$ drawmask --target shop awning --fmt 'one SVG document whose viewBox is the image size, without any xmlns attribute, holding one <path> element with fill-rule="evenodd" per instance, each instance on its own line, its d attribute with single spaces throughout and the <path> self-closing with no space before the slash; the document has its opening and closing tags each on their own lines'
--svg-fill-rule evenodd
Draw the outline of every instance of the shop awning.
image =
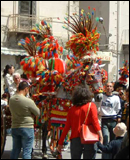
<svg viewBox="0 0 130 160">
<path fill-rule="evenodd" d="M 28 56 L 28 53 L 24 50 L 13 49 L 9 49 L 4 47 L 1 47 L 1 54 L 5 55 L 9 55 L 22 56 Z"/>
</svg>

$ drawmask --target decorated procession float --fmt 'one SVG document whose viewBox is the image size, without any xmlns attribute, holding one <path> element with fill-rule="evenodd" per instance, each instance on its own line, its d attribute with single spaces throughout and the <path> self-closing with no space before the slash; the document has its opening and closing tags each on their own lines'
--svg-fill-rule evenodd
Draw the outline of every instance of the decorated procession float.
<svg viewBox="0 0 130 160">
<path fill-rule="evenodd" d="M 56 156 L 55 153 L 56 142 L 59 140 L 60 136 L 65 125 L 68 111 L 73 105 L 71 101 L 72 92 L 75 86 L 82 85 L 88 85 L 94 94 L 95 103 L 101 101 L 102 97 L 103 89 L 104 91 L 103 85 L 107 80 L 106 71 L 102 68 L 100 56 L 99 58 L 95 52 L 99 50 L 99 46 L 98 42 L 100 37 L 100 32 L 97 31 L 98 24 L 103 22 L 103 18 L 96 17 L 96 12 L 95 7 L 91 14 L 89 6 L 89 13 L 85 13 L 82 9 L 80 15 L 75 14 L 74 12 L 73 16 L 68 15 L 69 18 L 65 18 L 65 25 L 62 27 L 73 33 L 69 40 L 66 44 L 66 49 L 70 49 L 72 53 L 71 55 L 67 55 L 67 60 L 63 61 L 60 57 L 64 52 L 63 47 L 59 45 L 58 41 L 53 37 L 50 24 L 43 20 L 42 19 L 41 24 L 37 24 L 31 31 L 36 33 L 42 36 L 43 40 L 44 41 L 38 42 L 33 35 L 30 38 L 26 37 L 26 39 L 20 39 L 19 43 L 28 53 L 29 55 L 23 59 L 20 64 L 22 69 L 24 73 L 27 77 L 32 79 L 32 83 L 30 86 L 31 97 L 35 102 L 39 108 L 41 113 L 40 117 L 36 117 L 35 126 L 36 146 L 39 139 L 39 145 L 41 140 L 37 135 L 41 136 L 40 131 L 43 131 L 44 124 L 47 123 L 46 131 L 50 131 L 51 139 L 50 147 L 52 154 L 59 159 L 62 158 Z M 42 137 L 42 141 L 46 142 L 48 136 L 46 135 Z M 69 139 L 69 134 L 66 140 L 67 142 Z"/>
<path fill-rule="evenodd" d="M 129 77 L 129 64 L 127 60 L 122 62 L 123 64 L 123 68 L 122 66 L 119 70 L 119 79 L 115 82 L 114 83 L 114 90 L 118 92 L 121 90 L 125 90 L 127 88 L 128 82 L 127 84 L 128 81 L 127 80 Z"/>
<path fill-rule="evenodd" d="M 103 85 L 107 79 L 105 70 L 101 68 L 101 60 L 96 53 L 99 49 L 98 41 L 99 41 L 100 34 L 97 30 L 98 23 L 103 23 L 103 18 L 96 17 L 95 13 L 96 11 L 94 7 L 91 15 L 90 12 L 87 15 L 82 9 L 80 15 L 74 14 L 68 18 L 65 18 L 65 25 L 62 27 L 69 31 L 73 34 L 69 41 L 66 44 L 66 49 L 70 49 L 73 54 L 71 55 L 67 55 L 67 61 L 65 62 L 58 57 L 63 54 L 64 48 L 59 45 L 57 40 L 53 36 L 51 30 L 51 25 L 45 21 L 41 21 L 41 24 L 37 24 L 31 31 L 41 35 L 44 41 L 37 42 L 33 34 L 30 39 L 26 37 L 25 41 L 24 39 L 20 40 L 19 45 L 23 46 L 28 53 L 30 55 L 21 61 L 21 67 L 28 78 L 33 78 L 36 80 L 32 85 L 32 89 L 34 94 L 32 94 L 32 98 L 40 109 L 41 113 L 40 117 L 37 117 L 36 120 L 35 127 L 42 127 L 42 123 L 43 124 L 47 122 L 47 130 L 51 132 L 52 137 L 51 142 L 58 141 L 66 122 L 67 115 L 69 108 L 73 106 L 71 99 L 72 92 L 75 86 L 83 84 L 87 84 L 90 88 L 94 94 L 95 101 L 100 101 L 102 97 L 103 89 Z M 50 146 L 51 152 L 54 153 L 56 145 L 51 143 Z M 46 141 L 47 136 L 44 136 L 43 141 Z M 68 138 L 65 139 L 68 140 Z"/>
<path fill-rule="evenodd" d="M 73 14 L 73 16 L 69 16 L 69 21 L 67 17 L 65 23 L 70 27 L 62 26 L 73 34 L 69 41 L 66 44 L 66 49 L 70 49 L 74 55 L 67 55 L 67 59 L 66 63 L 58 57 L 63 54 L 63 47 L 59 46 L 58 41 L 52 36 L 51 27 L 47 22 L 41 20 L 41 24 L 36 24 L 36 27 L 32 29 L 32 32 L 36 32 L 42 36 L 43 40 L 42 42 L 37 42 L 34 36 L 32 34 L 31 38 L 22 39 L 18 44 L 21 45 L 25 48 L 29 55 L 29 56 L 23 59 L 20 64 L 24 72 L 28 78 L 35 78 L 35 83 L 32 84 L 32 88 L 36 90 L 33 91 L 32 98 L 40 109 L 42 115 L 36 119 L 35 127 L 42 127 L 43 123 L 47 122 L 48 128 L 47 126 L 48 131 L 51 130 L 52 136 L 52 142 L 57 141 L 59 139 L 66 122 L 67 115 L 69 108 L 73 106 L 71 99 L 72 92 L 75 86 L 82 84 L 89 84 L 90 88 L 94 94 L 95 101 L 100 101 L 103 90 L 103 84 L 106 80 L 105 70 L 101 69 L 99 64 L 101 61 L 97 56 L 95 52 L 99 50 L 98 46 L 98 42 L 100 34 L 97 30 L 97 26 L 100 21 L 102 23 L 103 19 L 94 16 L 95 8 L 91 15 L 90 13 L 86 14 L 82 9 L 79 19 L 77 14 Z M 54 146 L 50 148 L 52 153 L 55 151 Z M 96 23 L 94 28 L 94 20 L 96 17 Z M 43 141 L 46 141 L 46 137 L 44 137 Z"/>
</svg>

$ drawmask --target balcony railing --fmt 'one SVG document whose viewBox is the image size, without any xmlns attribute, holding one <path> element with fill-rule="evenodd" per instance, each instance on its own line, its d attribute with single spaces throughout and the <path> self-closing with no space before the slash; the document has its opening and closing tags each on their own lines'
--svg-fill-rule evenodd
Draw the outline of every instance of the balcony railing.
<svg viewBox="0 0 130 160">
<path fill-rule="evenodd" d="M 52 25 L 52 31 L 53 35 L 58 41 L 60 45 L 65 46 L 66 42 L 68 39 L 68 32 L 64 29 L 61 27 L 65 24 L 60 20 L 58 20 L 58 17 L 46 17 L 42 16 L 38 17 L 34 16 L 14 14 L 15 15 L 11 15 L 7 16 L 1 15 L 1 34 L 2 32 L 1 40 L 1 44 L 4 46 L 8 43 L 7 39 L 8 33 L 14 32 L 19 33 L 17 32 L 26 33 L 33 33 L 29 31 L 36 25 L 34 24 L 38 24 L 42 21 L 40 20 L 44 20 Z"/>
<path fill-rule="evenodd" d="M 8 31 L 11 32 L 30 32 L 30 30 L 34 27 L 36 23 L 41 23 L 39 22 L 43 19 L 51 24 L 52 22 L 52 18 L 50 17 L 38 17 L 34 16 L 30 15 L 32 16 L 21 15 L 15 14 L 17 15 L 9 15 L 8 19 L 7 28 L 8 26 Z"/>
</svg>

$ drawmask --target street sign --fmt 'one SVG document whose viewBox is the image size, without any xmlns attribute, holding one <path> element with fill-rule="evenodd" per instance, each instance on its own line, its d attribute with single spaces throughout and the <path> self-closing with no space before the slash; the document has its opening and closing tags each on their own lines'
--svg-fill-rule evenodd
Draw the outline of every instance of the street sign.
<svg viewBox="0 0 130 160">
<path fill-rule="evenodd" d="M 102 61 L 111 61 L 112 57 L 112 52 L 107 52 L 97 51 L 97 55 L 100 57 Z"/>
</svg>

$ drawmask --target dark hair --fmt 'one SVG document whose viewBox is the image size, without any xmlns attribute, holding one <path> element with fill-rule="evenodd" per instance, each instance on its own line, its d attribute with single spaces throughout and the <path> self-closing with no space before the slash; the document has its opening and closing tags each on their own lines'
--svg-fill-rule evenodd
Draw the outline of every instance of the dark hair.
<svg viewBox="0 0 130 160">
<path fill-rule="evenodd" d="M 126 88 L 127 87 L 119 82 L 115 82 L 114 86 L 114 90 L 115 92 L 117 88 L 122 87 L 124 91 Z"/>
<path fill-rule="evenodd" d="M 4 70 L 3 71 L 3 77 L 5 77 L 8 72 L 9 74 L 9 69 L 10 69 L 14 66 L 12 65 L 6 65 Z"/>
<path fill-rule="evenodd" d="M 2 99 L 4 99 L 8 98 L 8 94 L 7 93 L 3 93 L 2 95 Z"/>
<path fill-rule="evenodd" d="M 28 80 L 27 76 L 24 72 L 22 75 L 21 73 L 21 78 L 26 79 Z"/>
<path fill-rule="evenodd" d="M 75 106 L 81 106 L 87 103 L 92 101 L 92 99 L 93 93 L 92 93 L 87 85 L 83 86 L 76 86 L 73 92 L 72 97 L 72 101 Z"/>
<path fill-rule="evenodd" d="M 18 89 L 19 91 L 23 90 L 27 87 L 29 87 L 28 83 L 25 81 L 23 81 L 19 83 Z"/>
</svg>

